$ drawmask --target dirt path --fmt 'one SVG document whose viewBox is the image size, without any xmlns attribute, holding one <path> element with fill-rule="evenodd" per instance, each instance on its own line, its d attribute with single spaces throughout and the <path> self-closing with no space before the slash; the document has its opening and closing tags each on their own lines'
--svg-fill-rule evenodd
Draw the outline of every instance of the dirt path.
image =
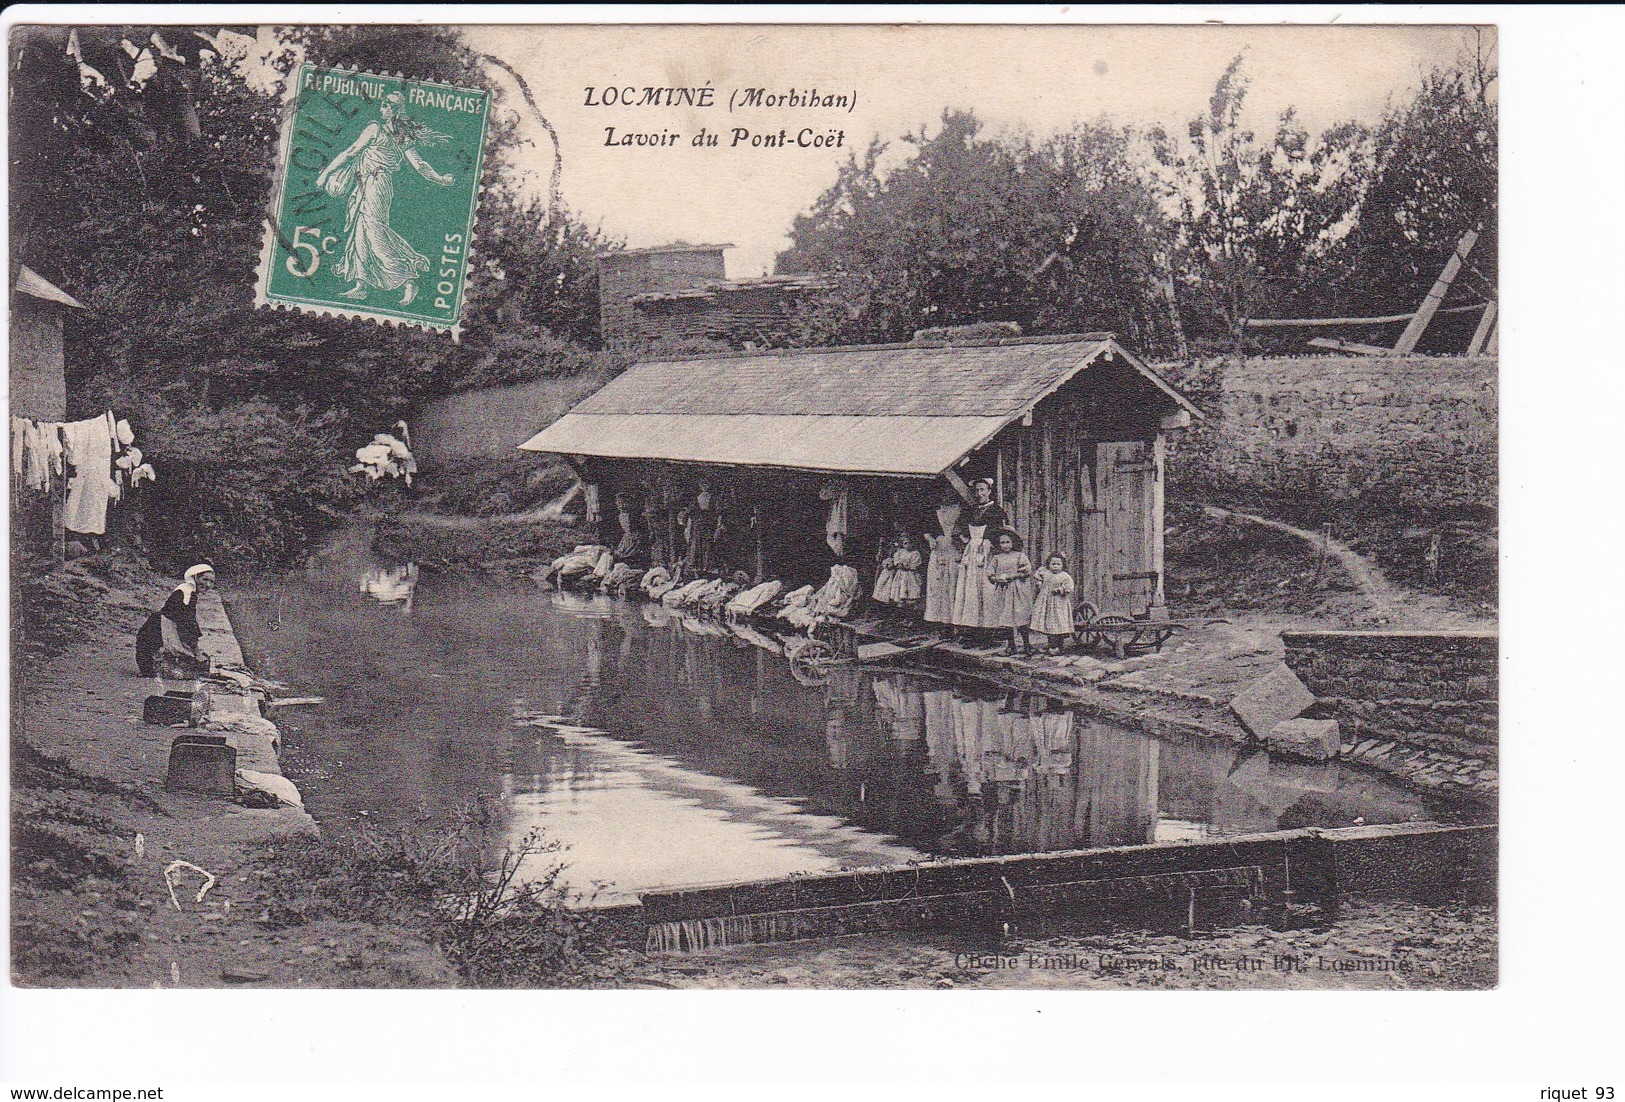
<svg viewBox="0 0 1625 1102">
<path fill-rule="evenodd" d="M 1358 589 L 1366 604 L 1368 619 L 1377 625 L 1441 628 L 1483 624 L 1484 618 L 1464 613 L 1445 598 L 1400 587 L 1392 583 L 1374 563 L 1326 533 L 1311 532 L 1283 522 L 1240 511 L 1212 505 L 1202 505 L 1203 513 L 1215 519 L 1232 518 L 1287 533 L 1304 541 L 1317 551 L 1322 550 L 1341 567 Z"/>
</svg>

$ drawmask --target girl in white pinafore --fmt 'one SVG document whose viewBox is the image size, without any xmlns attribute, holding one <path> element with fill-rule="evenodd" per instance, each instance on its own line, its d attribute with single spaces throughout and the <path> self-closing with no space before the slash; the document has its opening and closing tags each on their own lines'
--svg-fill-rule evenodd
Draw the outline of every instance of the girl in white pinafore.
<svg viewBox="0 0 1625 1102">
<path fill-rule="evenodd" d="M 957 571 L 951 622 L 957 628 L 983 628 L 997 625 L 988 618 L 991 611 L 987 598 L 991 596 L 991 585 L 988 575 L 993 550 L 986 538 L 986 526 L 970 526 L 969 541 L 961 553 Z"/>
</svg>

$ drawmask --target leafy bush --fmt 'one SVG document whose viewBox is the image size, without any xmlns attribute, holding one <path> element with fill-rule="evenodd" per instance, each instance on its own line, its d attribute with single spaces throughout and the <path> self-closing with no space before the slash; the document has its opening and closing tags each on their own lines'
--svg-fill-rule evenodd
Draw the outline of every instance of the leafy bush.
<svg viewBox="0 0 1625 1102">
<path fill-rule="evenodd" d="M 340 520 L 340 510 L 360 498 L 363 483 L 349 473 L 343 410 L 314 414 L 305 406 L 290 413 L 260 398 L 219 408 L 178 408 L 155 396 L 131 395 L 114 407 L 128 412 L 141 447 L 159 473 L 157 482 L 141 489 L 135 501 L 142 513 L 145 543 L 159 564 L 176 567 L 200 560 L 226 567 L 263 567 L 287 562 Z"/>
<path fill-rule="evenodd" d="M 463 516 L 494 516 L 538 509 L 554 500 L 575 482 L 575 475 L 563 462 L 553 457 L 525 453 L 508 457 L 470 457 L 443 462 L 425 470 L 423 481 L 424 496 L 433 502 L 439 512 Z"/>
<path fill-rule="evenodd" d="M 464 810 L 448 830 L 366 829 L 350 837 L 295 843 L 283 852 L 296 874 L 288 878 L 290 895 L 266 910 L 273 925 L 296 925 L 325 918 L 415 923 L 444 951 L 465 982 L 475 986 L 575 986 L 597 975 L 592 952 L 599 917 L 592 910 L 577 908 L 583 897 L 563 885 L 561 863 L 550 863 L 522 879 L 519 873 L 537 858 L 560 852 L 560 843 L 546 841 L 535 831 L 495 855 L 486 841 L 486 828 L 479 814 Z"/>
</svg>

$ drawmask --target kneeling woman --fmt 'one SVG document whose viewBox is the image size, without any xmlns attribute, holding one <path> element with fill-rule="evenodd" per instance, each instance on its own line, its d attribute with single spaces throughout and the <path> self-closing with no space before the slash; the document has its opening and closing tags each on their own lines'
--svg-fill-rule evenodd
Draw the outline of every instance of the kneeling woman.
<svg viewBox="0 0 1625 1102">
<path fill-rule="evenodd" d="M 211 566 L 199 564 L 188 569 L 181 584 L 175 587 L 160 610 L 151 614 L 136 634 L 136 659 L 139 672 L 144 677 L 160 676 L 160 658 L 164 666 L 180 671 L 185 676 L 208 672 L 211 660 L 198 647 L 202 633 L 196 615 L 198 597 L 214 588 L 215 577 Z"/>
</svg>

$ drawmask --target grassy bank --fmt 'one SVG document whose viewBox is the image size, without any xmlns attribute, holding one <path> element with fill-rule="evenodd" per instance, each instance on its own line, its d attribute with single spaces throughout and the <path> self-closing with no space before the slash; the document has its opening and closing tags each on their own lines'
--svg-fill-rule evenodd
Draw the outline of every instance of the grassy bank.
<svg viewBox="0 0 1625 1102">
<path fill-rule="evenodd" d="M 1177 502 L 1167 508 L 1166 561 L 1167 599 L 1184 614 L 1216 614 L 1232 610 L 1286 614 L 1296 616 L 1337 615 L 1357 592 L 1357 587 L 1335 560 L 1323 557 L 1304 541 L 1288 533 L 1234 519 L 1209 517 L 1199 506 Z"/>
<path fill-rule="evenodd" d="M 581 543 L 598 542 L 598 534 L 573 525 L 528 517 L 502 517 L 479 520 L 412 514 L 381 519 L 373 530 L 372 549 L 382 560 L 393 563 L 414 562 L 427 569 L 450 569 L 488 570 L 519 574 L 528 573 Z"/>
</svg>

